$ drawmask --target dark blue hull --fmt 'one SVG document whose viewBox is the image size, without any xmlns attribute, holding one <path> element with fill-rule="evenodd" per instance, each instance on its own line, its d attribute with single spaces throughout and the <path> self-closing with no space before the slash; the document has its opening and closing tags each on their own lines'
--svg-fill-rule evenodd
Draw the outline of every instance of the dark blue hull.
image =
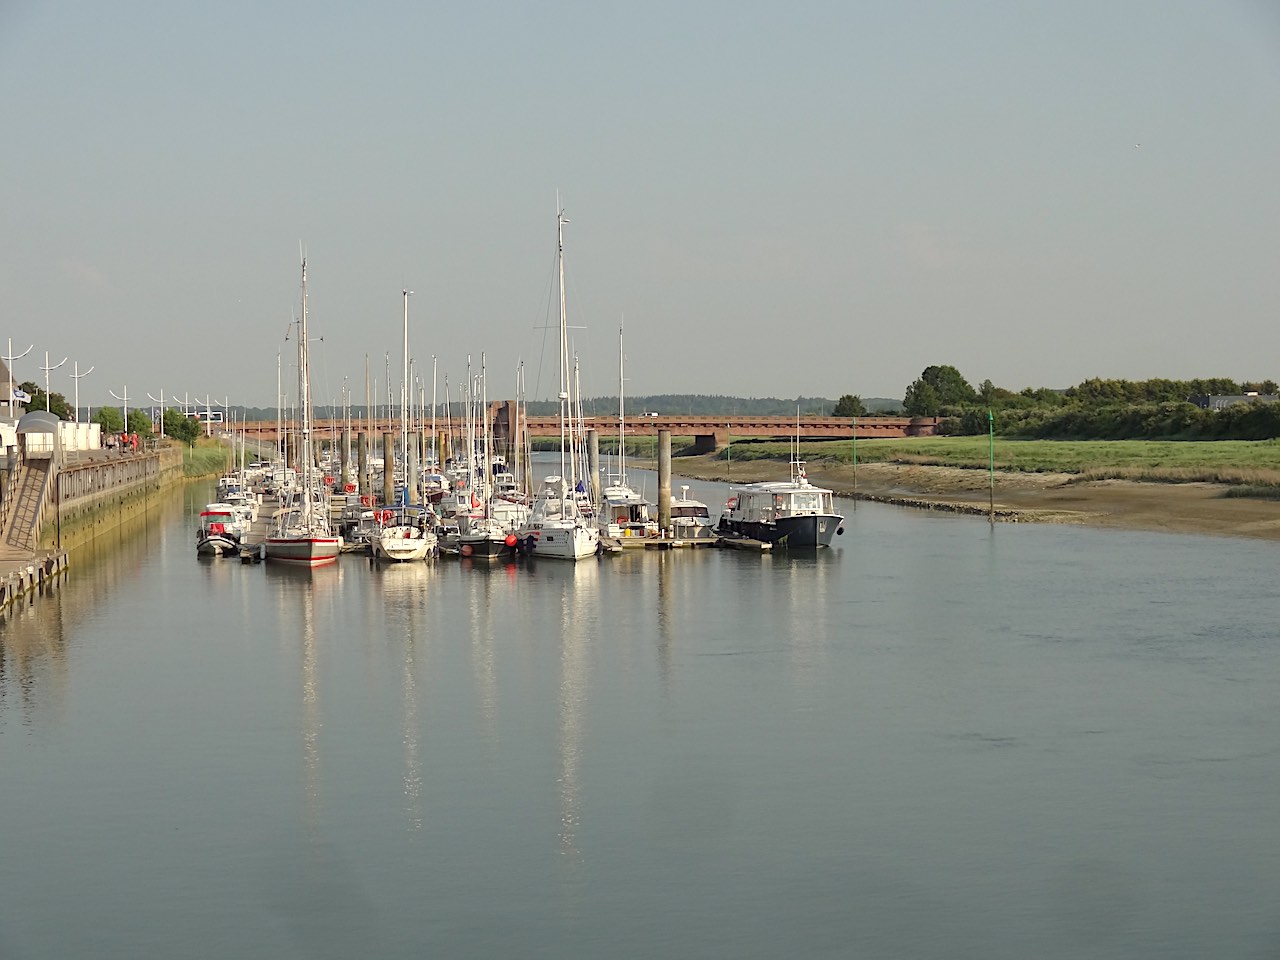
<svg viewBox="0 0 1280 960">
<path fill-rule="evenodd" d="M 725 519 L 723 525 L 729 532 L 770 543 L 780 547 L 814 547 L 829 546 L 838 530 L 842 532 L 843 517 L 836 515 L 818 515 L 782 518 L 768 523 Z"/>
</svg>

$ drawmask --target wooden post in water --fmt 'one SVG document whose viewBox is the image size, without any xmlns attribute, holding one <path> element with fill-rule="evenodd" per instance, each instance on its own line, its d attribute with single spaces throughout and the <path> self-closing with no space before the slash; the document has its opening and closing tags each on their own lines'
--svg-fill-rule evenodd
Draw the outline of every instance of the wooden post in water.
<svg viewBox="0 0 1280 960">
<path fill-rule="evenodd" d="M 602 498 L 602 488 L 600 480 L 599 453 L 599 432 L 594 428 L 586 430 L 591 503 L 600 505 Z"/>
<path fill-rule="evenodd" d="M 658 429 L 658 523 L 663 535 L 668 535 L 671 527 L 671 433 L 669 429 Z"/>
<path fill-rule="evenodd" d="M 416 505 L 420 502 L 417 479 L 419 474 L 419 452 L 421 441 L 421 435 L 415 432 L 410 434 L 409 440 L 405 479 L 407 504 Z"/>
<path fill-rule="evenodd" d="M 382 503 L 389 505 L 395 503 L 395 482 L 394 478 L 395 466 L 393 435 L 389 430 L 383 433 L 383 480 Z"/>
<path fill-rule="evenodd" d="M 339 451 L 340 465 L 340 477 L 342 488 L 345 494 L 346 487 L 350 480 L 350 466 L 349 462 L 350 440 L 350 428 L 344 426 L 342 430 L 341 446 Z"/>
<path fill-rule="evenodd" d="M 371 491 L 368 467 L 368 439 L 366 433 L 362 431 L 356 434 L 357 458 L 357 480 L 358 490 L 361 495 L 369 495 Z"/>
<path fill-rule="evenodd" d="M 994 524 L 994 419 L 992 411 L 988 410 L 989 426 L 989 523 Z"/>
<path fill-rule="evenodd" d="M 857 456 L 856 439 L 857 419 L 855 415 L 852 419 L 852 489 L 854 504 L 854 508 L 856 511 L 857 493 Z"/>
</svg>

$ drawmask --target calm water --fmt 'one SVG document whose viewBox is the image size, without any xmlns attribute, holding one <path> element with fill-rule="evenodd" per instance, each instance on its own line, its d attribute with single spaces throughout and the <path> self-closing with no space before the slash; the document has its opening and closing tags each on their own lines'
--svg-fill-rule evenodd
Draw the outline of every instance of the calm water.
<svg viewBox="0 0 1280 960">
<path fill-rule="evenodd" d="M 714 550 L 487 569 L 454 562 L 380 569 L 354 557 L 313 574 L 195 559 L 192 532 L 206 492 L 192 489 L 123 541 L 82 557 L 68 585 L 0 626 L 0 958 L 680 957 L 1067 958 L 1277 957 L 1280 943 L 1280 652 L 1273 544 L 1007 524 L 860 505 L 832 551 L 762 557 Z M 722 487 L 694 483 L 694 494 L 718 506 Z"/>
</svg>

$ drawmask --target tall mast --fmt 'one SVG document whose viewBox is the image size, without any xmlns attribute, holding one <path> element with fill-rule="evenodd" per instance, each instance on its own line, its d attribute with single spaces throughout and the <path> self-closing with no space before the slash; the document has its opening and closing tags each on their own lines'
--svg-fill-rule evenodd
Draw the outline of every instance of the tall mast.
<svg viewBox="0 0 1280 960">
<path fill-rule="evenodd" d="M 302 516 L 305 523 L 309 524 L 312 516 L 311 499 L 311 428 L 310 415 L 311 407 L 308 368 L 309 362 L 308 335 L 308 305 L 306 259 L 302 256 L 302 300 L 299 343 L 299 398 L 301 425 L 300 448 L 300 458 L 302 462 Z"/>
<path fill-rule="evenodd" d="M 569 400 L 569 372 L 566 304 L 564 277 L 563 226 L 567 221 L 562 210 L 557 211 L 557 246 L 559 301 L 559 383 L 561 450 L 561 478 L 566 476 L 566 464 L 569 469 L 569 481 L 571 488 L 577 483 L 573 473 L 572 431 L 569 425 L 572 412 Z"/>
<path fill-rule="evenodd" d="M 404 302 L 403 349 L 403 377 L 401 395 L 401 452 L 405 481 L 405 503 L 408 503 L 408 493 L 410 480 L 409 474 L 408 441 L 408 425 L 407 412 L 408 408 L 409 382 L 408 313 L 408 299 L 414 293 L 406 288 L 402 290 Z"/>
<path fill-rule="evenodd" d="M 626 482 L 625 463 L 625 438 L 624 393 L 624 359 L 623 336 L 623 324 L 620 320 L 619 333 L 619 446 L 618 453 L 619 475 L 619 484 L 625 486 Z"/>
<path fill-rule="evenodd" d="M 487 402 L 486 355 L 482 350 L 480 381 L 481 386 L 480 395 L 480 414 L 483 420 L 483 438 L 484 478 L 482 486 L 482 496 L 484 500 L 484 510 L 486 519 L 491 516 L 490 495 L 490 481 L 492 476 L 491 435 L 491 426 Z"/>
</svg>

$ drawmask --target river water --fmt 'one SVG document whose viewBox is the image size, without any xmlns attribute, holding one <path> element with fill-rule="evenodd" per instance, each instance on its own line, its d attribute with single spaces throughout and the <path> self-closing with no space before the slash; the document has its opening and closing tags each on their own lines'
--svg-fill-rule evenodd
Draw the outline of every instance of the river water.
<svg viewBox="0 0 1280 960">
<path fill-rule="evenodd" d="M 844 503 L 847 531 L 828 552 L 766 556 L 715 550 L 634 553 L 571 565 L 472 567 L 469 561 L 381 568 L 353 556 L 310 574 L 194 557 L 193 528 L 207 489 L 188 488 L 123 537 L 80 552 L 69 582 L 0 626 L 0 958 L 682 957 L 1069 958 L 1275 957 L 1280 950 L 1280 658 L 1275 545 L 1260 542 L 1013 524 Z M 717 506 L 724 488 L 695 482 L 692 493 Z"/>
</svg>

